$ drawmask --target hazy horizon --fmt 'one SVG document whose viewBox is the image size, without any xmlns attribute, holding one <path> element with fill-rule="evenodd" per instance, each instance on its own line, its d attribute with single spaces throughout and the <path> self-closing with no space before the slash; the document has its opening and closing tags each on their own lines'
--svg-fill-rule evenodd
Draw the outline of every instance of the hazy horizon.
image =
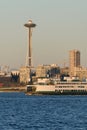
<svg viewBox="0 0 87 130">
<path fill-rule="evenodd" d="M 39 64 L 53 64 L 63 65 L 65 61 L 68 63 L 69 57 L 69 50 L 78 49 L 81 53 L 81 65 L 87 67 L 87 51 L 86 47 L 87 41 L 87 1 L 85 0 L 55 0 L 43 0 L 45 1 L 37 0 L 39 1 L 31 0 L 25 0 L 27 1 L 21 0 L 14 0 L 16 1 L 8 0 L 1 0 L 0 3 L 0 37 L 1 35 L 0 42 L 0 66 L 5 65 L 9 65 L 11 69 L 12 68 L 18 68 L 22 65 L 25 65 L 26 59 L 28 39 L 28 31 L 24 26 L 24 25 L 30 18 L 37 25 L 33 30 L 32 41 L 33 61 L 33 65 L 35 66 Z"/>
</svg>

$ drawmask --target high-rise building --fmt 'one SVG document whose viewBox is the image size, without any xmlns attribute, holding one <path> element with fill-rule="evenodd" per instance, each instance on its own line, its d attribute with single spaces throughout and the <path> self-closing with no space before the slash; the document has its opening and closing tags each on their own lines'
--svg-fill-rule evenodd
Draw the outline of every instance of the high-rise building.
<svg viewBox="0 0 87 130">
<path fill-rule="evenodd" d="M 78 50 L 73 50 L 69 51 L 69 62 L 70 72 L 70 76 L 76 76 L 75 73 L 75 69 L 76 67 L 80 67 L 80 51 Z"/>
</svg>

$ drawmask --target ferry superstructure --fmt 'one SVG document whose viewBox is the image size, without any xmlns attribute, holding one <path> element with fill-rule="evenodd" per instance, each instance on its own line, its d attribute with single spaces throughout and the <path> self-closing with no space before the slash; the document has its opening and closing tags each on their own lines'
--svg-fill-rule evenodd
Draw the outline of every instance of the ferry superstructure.
<svg viewBox="0 0 87 130">
<path fill-rule="evenodd" d="M 67 91 L 87 91 L 87 82 L 59 82 L 59 83 L 55 85 L 55 91 L 62 91 L 60 92 Z"/>
<path fill-rule="evenodd" d="M 81 92 L 79 93 L 87 93 L 87 82 L 59 82 L 56 84 L 51 84 L 53 85 L 49 84 L 50 85 L 46 84 L 41 84 L 43 83 L 34 85 L 28 85 L 27 88 L 28 92 L 30 90 L 32 90 L 32 88 L 35 88 L 35 92 L 38 93 L 48 93 L 46 92 L 51 93 L 49 92 L 53 93 L 51 92 L 56 93 L 75 93 L 73 92 L 77 93 Z"/>
</svg>

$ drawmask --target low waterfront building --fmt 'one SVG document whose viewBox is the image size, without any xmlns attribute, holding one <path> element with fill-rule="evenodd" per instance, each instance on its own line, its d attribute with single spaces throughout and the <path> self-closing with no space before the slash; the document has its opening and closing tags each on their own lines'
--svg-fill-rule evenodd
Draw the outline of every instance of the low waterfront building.
<svg viewBox="0 0 87 130">
<path fill-rule="evenodd" d="M 60 78 L 60 67 L 56 64 L 52 64 L 51 66 L 50 64 L 50 69 L 48 70 L 48 74 L 50 78 Z"/>
<path fill-rule="evenodd" d="M 39 65 L 38 67 L 37 65 L 36 72 L 36 77 L 47 77 L 47 71 L 49 70 L 50 66 L 51 65 Z"/>
<path fill-rule="evenodd" d="M 60 69 L 60 73 L 65 75 L 69 75 L 69 67 L 64 67 Z"/>
<path fill-rule="evenodd" d="M 39 65 L 36 69 L 36 75 L 37 79 L 39 77 L 49 77 L 47 78 L 51 77 L 54 77 L 59 78 L 60 73 L 60 69 L 56 64 L 53 64 L 49 65 Z"/>
<path fill-rule="evenodd" d="M 25 66 L 23 67 L 21 67 L 20 70 L 20 83 L 28 83 L 30 80 L 30 68 Z"/>
<path fill-rule="evenodd" d="M 85 79 L 87 79 L 87 68 L 80 67 L 76 67 L 75 69 L 74 67 L 74 74 L 79 77 L 79 78 L 81 81 Z"/>
<path fill-rule="evenodd" d="M 19 70 L 13 70 L 12 69 L 11 74 L 15 75 L 19 75 Z"/>
<path fill-rule="evenodd" d="M 19 83 L 19 70 L 12 70 L 11 73 L 11 82 L 14 82 Z"/>
</svg>

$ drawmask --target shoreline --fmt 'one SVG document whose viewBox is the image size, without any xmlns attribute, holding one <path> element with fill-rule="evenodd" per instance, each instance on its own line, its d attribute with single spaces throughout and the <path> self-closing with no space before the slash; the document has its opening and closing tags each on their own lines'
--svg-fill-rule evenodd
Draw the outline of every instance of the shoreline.
<svg viewBox="0 0 87 130">
<path fill-rule="evenodd" d="M 39 92 L 34 92 L 32 91 L 28 92 L 25 86 L 23 87 L 4 87 L 0 88 L 0 93 L 4 93 L 5 92 L 9 93 L 14 92 L 22 92 L 26 94 L 24 95 L 35 95 L 39 96 L 44 95 L 87 95 L 87 91 L 62 91 L 64 92 L 59 91 L 55 92 L 57 91 L 53 92 L 48 91 L 50 92 L 43 92 L 45 91 Z"/>
<path fill-rule="evenodd" d="M 0 93 L 3 92 L 26 92 L 26 87 L 24 86 L 25 87 L 20 86 L 22 87 L 1 87 L 0 89 Z"/>
</svg>

